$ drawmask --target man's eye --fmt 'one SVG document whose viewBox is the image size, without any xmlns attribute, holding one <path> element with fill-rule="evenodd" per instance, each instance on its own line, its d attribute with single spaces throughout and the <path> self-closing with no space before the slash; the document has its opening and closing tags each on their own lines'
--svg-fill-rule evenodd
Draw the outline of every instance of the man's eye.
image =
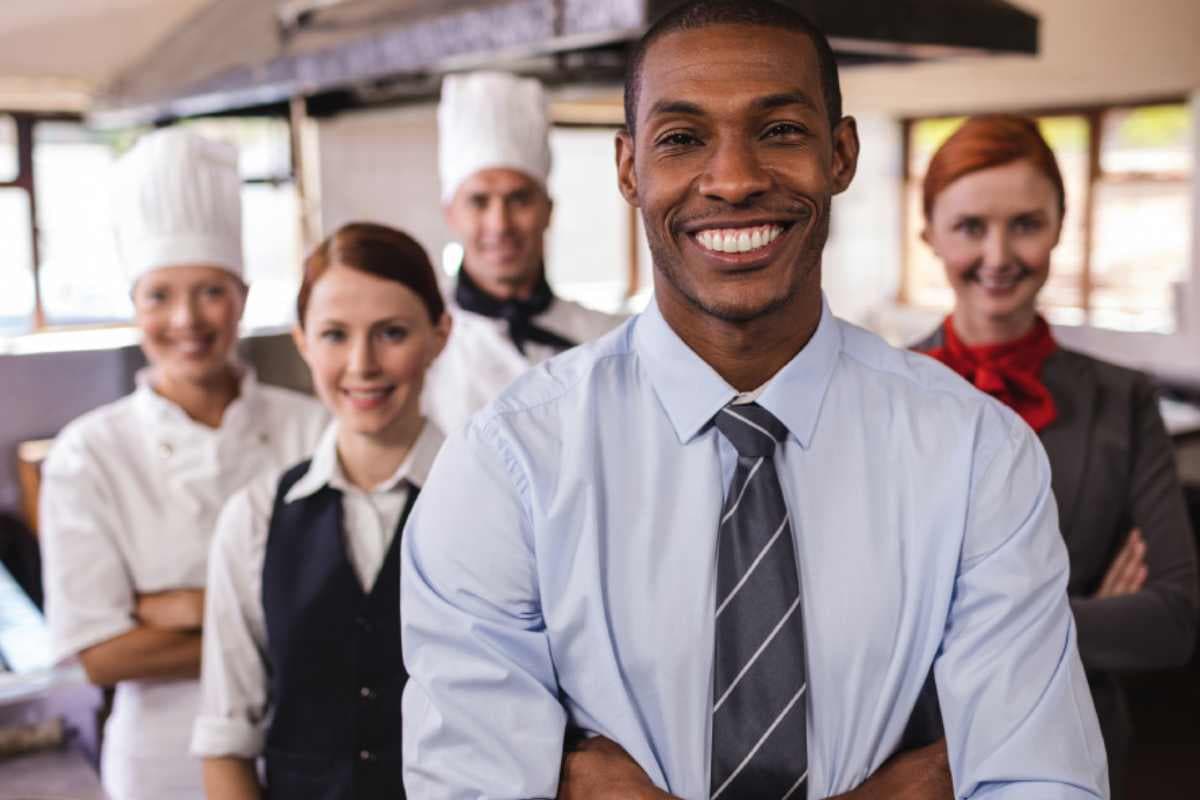
<svg viewBox="0 0 1200 800">
<path fill-rule="evenodd" d="M 398 326 L 390 326 L 382 330 L 380 334 L 385 341 L 398 342 L 403 341 L 408 335 L 408 331 L 406 327 Z"/>
<path fill-rule="evenodd" d="M 1032 217 L 1020 217 L 1014 221 L 1013 226 L 1015 232 L 1025 234 L 1035 233 L 1041 230 L 1042 226 L 1039 219 Z"/>
<path fill-rule="evenodd" d="M 658 140 L 657 145 L 665 147 L 684 147 L 699 144 L 699 140 L 690 133 L 682 132 L 673 132 L 662 137 Z"/>
<path fill-rule="evenodd" d="M 806 135 L 808 131 L 803 126 L 793 123 L 777 123 L 769 127 L 763 136 L 766 138 L 775 138 L 799 136 Z"/>
<path fill-rule="evenodd" d="M 329 329 L 324 331 L 320 335 L 321 339 L 331 343 L 339 343 L 345 340 L 345 334 L 343 331 L 336 329 Z"/>
</svg>

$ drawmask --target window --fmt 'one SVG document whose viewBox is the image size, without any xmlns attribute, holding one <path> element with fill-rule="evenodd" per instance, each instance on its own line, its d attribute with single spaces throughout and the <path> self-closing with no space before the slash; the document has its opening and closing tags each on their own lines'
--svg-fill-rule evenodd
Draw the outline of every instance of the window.
<svg viewBox="0 0 1200 800">
<path fill-rule="evenodd" d="M 0 293 L 0 335 L 16 335 L 46 327 L 126 322 L 132 313 L 124 271 L 119 261 L 109 213 L 110 170 L 115 159 L 132 145 L 143 131 L 98 132 L 70 118 L 11 117 L 0 114 L 0 280 L 6 291 Z M 299 201 L 292 175 L 289 125 L 286 120 L 271 118 L 228 118 L 187 122 L 209 137 L 227 140 L 239 147 L 243 180 L 243 234 L 247 281 L 252 287 L 243 321 L 250 327 L 275 326 L 290 322 L 299 280 L 301 255 Z M 31 152 L 29 174 L 20 174 L 21 152 Z"/>
<path fill-rule="evenodd" d="M 35 308 L 32 261 L 31 220 L 28 194 L 22 188 L 0 187 L 0 286 L 4 287 L 0 294 L 0 335 L 11 335 L 26 331 L 32 326 Z"/>
<path fill-rule="evenodd" d="M 1187 278 L 1192 224 L 1190 190 L 1193 167 L 1191 111 L 1183 104 L 1104 108 L 1037 116 L 1040 128 L 1057 157 L 1066 188 L 1067 215 L 1049 281 L 1039 297 L 1043 313 L 1055 324 L 1087 324 L 1119 330 L 1169 332 L 1177 328 L 1176 301 L 1179 283 Z M 921 201 L 921 183 L 931 155 L 959 125 L 963 118 L 937 118 L 912 121 L 906 128 L 905 251 L 902 301 L 911 305 L 948 311 L 954 298 L 938 261 L 919 237 L 924 223 Z"/>
<path fill-rule="evenodd" d="M 40 261 L 37 272 L 44 323 L 54 326 L 121 322 L 129 319 L 132 312 L 124 272 L 119 262 L 110 214 L 109 194 L 111 186 L 109 171 L 125 138 L 91 132 L 79 122 L 41 121 L 34 126 L 34 189 L 37 202 Z"/>
<path fill-rule="evenodd" d="M 615 189 L 617 182 L 613 148 L 616 128 L 604 126 L 569 127 L 561 126 L 553 129 L 550 138 L 553 164 L 548 188 L 555 205 L 547 240 L 547 271 L 550 282 L 560 294 L 598 309 L 615 312 L 623 306 L 629 289 L 630 231 L 630 213 L 627 204 Z"/>
</svg>

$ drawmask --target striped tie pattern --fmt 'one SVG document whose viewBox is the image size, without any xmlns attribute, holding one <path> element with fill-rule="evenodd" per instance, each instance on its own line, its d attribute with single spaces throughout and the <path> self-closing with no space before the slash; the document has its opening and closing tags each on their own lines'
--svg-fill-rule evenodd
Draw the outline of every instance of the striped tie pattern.
<svg viewBox="0 0 1200 800">
<path fill-rule="evenodd" d="M 724 407 L 713 422 L 738 453 L 737 466 L 720 519 L 718 551 L 712 734 L 711 800 L 805 800 L 807 788 L 806 695 L 807 688 L 801 598 L 792 531 L 773 457 L 776 444 L 784 439 L 788 429 L 764 408 L 754 403 Z"/>
</svg>

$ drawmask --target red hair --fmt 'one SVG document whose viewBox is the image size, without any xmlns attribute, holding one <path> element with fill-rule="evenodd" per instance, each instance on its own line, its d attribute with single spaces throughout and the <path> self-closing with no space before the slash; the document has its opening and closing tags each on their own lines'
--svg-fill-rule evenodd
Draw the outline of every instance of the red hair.
<svg viewBox="0 0 1200 800">
<path fill-rule="evenodd" d="M 440 320 L 445 308 L 435 272 L 426 253 L 419 243 L 403 232 L 383 225 L 368 223 L 351 223 L 341 227 L 319 244 L 305 260 L 303 277 L 297 299 L 298 324 L 303 327 L 309 298 L 314 286 L 327 270 L 336 265 L 354 269 L 402 284 L 414 292 L 422 301 L 435 325 Z"/>
<path fill-rule="evenodd" d="M 1008 164 L 1020 160 L 1027 160 L 1049 180 L 1056 191 L 1060 213 L 1065 212 L 1065 190 L 1063 180 L 1054 154 L 1039 130 L 1034 120 L 1016 115 L 988 115 L 969 118 L 942 144 L 930 160 L 923 183 L 923 206 L 926 220 L 930 219 L 935 201 L 939 194 L 958 179 L 975 172 Z"/>
</svg>

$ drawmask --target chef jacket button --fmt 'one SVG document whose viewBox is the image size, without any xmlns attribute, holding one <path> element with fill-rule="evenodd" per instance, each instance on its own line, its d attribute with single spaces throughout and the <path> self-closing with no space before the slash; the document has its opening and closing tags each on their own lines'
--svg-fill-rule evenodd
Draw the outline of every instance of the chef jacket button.
<svg viewBox="0 0 1200 800">
<path fill-rule="evenodd" d="M 360 698 L 366 700 L 370 700 L 374 698 L 374 694 L 373 690 L 369 687 L 363 686 L 365 687 L 360 688 Z"/>
<path fill-rule="evenodd" d="M 359 754 L 359 760 L 363 762 L 370 762 L 374 761 L 376 757 L 371 751 L 367 750 L 361 750 Z"/>
<path fill-rule="evenodd" d="M 160 442 L 159 447 L 160 453 L 164 458 L 168 458 L 173 455 L 173 447 L 170 442 Z"/>
<path fill-rule="evenodd" d="M 260 444 L 265 446 L 269 443 L 270 439 L 269 435 L 265 432 L 261 432 L 258 436 L 258 441 Z"/>
</svg>

